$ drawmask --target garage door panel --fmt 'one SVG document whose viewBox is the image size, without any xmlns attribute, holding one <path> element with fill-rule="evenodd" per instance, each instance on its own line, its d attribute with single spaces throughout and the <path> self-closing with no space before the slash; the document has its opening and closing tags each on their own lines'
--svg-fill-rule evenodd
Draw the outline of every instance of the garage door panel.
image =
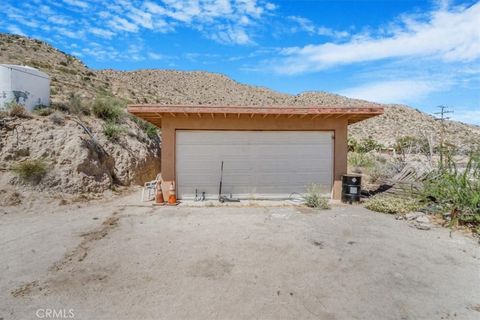
<svg viewBox="0 0 480 320">
<path fill-rule="evenodd" d="M 235 197 L 246 198 L 286 198 L 293 192 L 304 193 L 308 184 L 315 183 L 322 187 L 327 195 L 331 192 L 333 172 L 333 145 L 331 132 L 273 131 L 196 131 L 178 130 L 176 138 L 176 173 L 179 199 L 187 199 L 193 197 L 196 188 L 200 194 L 204 190 L 209 198 L 217 198 L 221 162 L 224 161 L 223 190 L 226 195 L 232 193 Z"/>
</svg>

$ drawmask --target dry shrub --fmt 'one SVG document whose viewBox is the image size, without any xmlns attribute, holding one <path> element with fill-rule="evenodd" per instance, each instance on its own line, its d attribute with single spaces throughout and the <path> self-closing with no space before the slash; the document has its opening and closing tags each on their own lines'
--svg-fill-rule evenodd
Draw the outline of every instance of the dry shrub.
<svg viewBox="0 0 480 320">
<path fill-rule="evenodd" d="M 374 162 L 375 160 L 374 158 L 371 154 L 367 153 L 352 152 L 348 153 L 348 164 L 353 167 L 369 168 L 373 166 L 374 166 Z"/>
<path fill-rule="evenodd" d="M 47 164 L 44 160 L 40 159 L 36 159 L 34 160 L 29 160 L 16 164 L 12 169 L 14 172 L 22 181 L 34 184 L 38 184 L 41 180 L 47 173 Z"/>
<path fill-rule="evenodd" d="M 24 106 L 16 103 L 8 103 L 6 108 L 9 116 L 14 117 L 23 118 L 27 118 L 25 119 L 31 118 L 31 117 L 30 113 L 26 110 Z"/>
<path fill-rule="evenodd" d="M 33 113 L 38 115 L 41 116 L 47 116 L 51 115 L 54 111 L 53 109 L 47 106 L 41 105 L 39 105 L 35 107 L 34 106 Z"/>
<path fill-rule="evenodd" d="M 314 184 L 312 184 L 307 188 L 307 192 L 303 197 L 305 203 L 308 207 L 322 209 L 330 209 L 329 200 L 321 195 L 321 191 L 320 187 Z"/>
<path fill-rule="evenodd" d="M 59 112 L 54 112 L 56 113 L 51 114 L 49 118 L 51 122 L 57 125 L 64 125 L 65 123 L 65 119 L 64 115 Z"/>
<path fill-rule="evenodd" d="M 0 188 L 0 205 L 3 206 L 15 206 L 21 204 L 22 199 L 22 195 L 18 192 L 14 191 L 12 192 L 5 190 L 1 190 Z"/>
</svg>

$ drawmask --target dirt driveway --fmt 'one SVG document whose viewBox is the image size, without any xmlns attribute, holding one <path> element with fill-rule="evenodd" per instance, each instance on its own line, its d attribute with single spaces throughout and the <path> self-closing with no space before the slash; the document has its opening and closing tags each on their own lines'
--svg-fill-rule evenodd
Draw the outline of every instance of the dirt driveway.
<svg viewBox="0 0 480 320">
<path fill-rule="evenodd" d="M 62 313 L 63 318 L 92 319 L 480 319 L 480 253 L 478 243 L 456 232 L 450 238 L 448 230 L 437 228 L 427 231 L 416 230 L 390 216 L 371 212 L 359 207 L 340 206 L 328 211 L 316 212 L 295 207 L 191 207 L 157 208 L 138 206 L 138 194 L 123 197 L 115 201 L 79 206 L 73 205 L 40 212 L 9 212 L 0 216 L 0 319 L 39 319 L 50 309 Z"/>
</svg>

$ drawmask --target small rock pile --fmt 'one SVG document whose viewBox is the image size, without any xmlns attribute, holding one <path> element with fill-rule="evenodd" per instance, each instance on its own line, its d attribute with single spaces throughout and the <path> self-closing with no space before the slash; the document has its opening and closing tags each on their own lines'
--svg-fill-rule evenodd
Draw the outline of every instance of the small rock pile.
<svg viewBox="0 0 480 320">
<path fill-rule="evenodd" d="M 420 230 L 430 230 L 432 227 L 430 220 L 426 214 L 422 212 L 412 212 L 404 215 L 396 215 L 395 219 L 400 220 L 405 220 L 411 226 L 416 228 Z"/>
</svg>

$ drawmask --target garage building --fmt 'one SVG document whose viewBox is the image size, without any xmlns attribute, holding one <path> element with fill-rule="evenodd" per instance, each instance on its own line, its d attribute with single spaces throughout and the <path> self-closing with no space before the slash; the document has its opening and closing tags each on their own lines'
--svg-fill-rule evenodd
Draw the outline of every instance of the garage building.
<svg viewBox="0 0 480 320">
<path fill-rule="evenodd" d="M 365 107 L 345 108 L 274 106 L 269 107 L 249 106 L 217 106 L 209 105 L 189 106 L 155 105 L 129 105 L 127 111 L 161 128 L 162 136 L 162 149 L 161 160 L 162 178 L 167 181 L 175 181 L 177 197 L 184 200 L 193 198 L 195 194 L 205 192 L 207 199 L 217 199 L 218 195 L 221 167 L 223 161 L 223 182 L 222 193 L 242 199 L 285 199 L 294 193 L 302 194 L 310 184 L 317 184 L 326 196 L 331 196 L 335 199 L 341 199 L 341 176 L 347 172 L 347 125 L 384 113 L 382 107 Z"/>
</svg>

